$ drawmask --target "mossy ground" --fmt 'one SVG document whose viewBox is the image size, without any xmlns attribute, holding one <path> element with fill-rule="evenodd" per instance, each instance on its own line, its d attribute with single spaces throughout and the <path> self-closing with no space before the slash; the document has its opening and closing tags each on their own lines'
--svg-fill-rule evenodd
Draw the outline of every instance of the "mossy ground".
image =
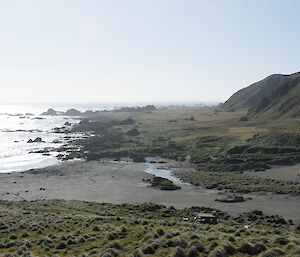
<svg viewBox="0 0 300 257">
<path fill-rule="evenodd" d="M 229 190 L 233 192 L 247 193 L 252 192 L 264 192 L 281 193 L 299 195 L 300 193 L 300 186 L 298 182 L 294 181 L 286 181 L 277 179 L 273 179 L 261 178 L 242 174 L 241 172 L 202 172 L 198 171 L 190 172 L 184 172 L 176 171 L 174 174 L 182 180 L 195 185 L 200 185 L 210 189 Z"/>
<path fill-rule="evenodd" d="M 128 204 L 118 205 L 76 201 L 52 200 L 41 200 L 29 202 L 23 201 L 16 202 L 0 201 L 0 256 L 7 256 L 230 256 L 245 256 L 256 255 L 269 256 L 268 251 L 278 251 L 287 256 L 296 256 L 300 248 L 300 233 L 294 230 L 289 230 L 286 226 L 275 223 L 268 227 L 264 222 L 258 223 L 252 221 L 248 229 L 244 227 L 245 223 L 236 223 L 225 214 L 217 211 L 217 215 L 221 218 L 218 225 L 201 224 L 193 220 L 192 214 L 195 208 L 180 210 L 147 203 L 138 205 Z M 248 217 L 251 221 L 256 214 L 252 213 Z M 183 217 L 188 217 L 189 221 L 183 221 Z M 265 217 L 261 215 L 260 220 L 264 221 Z"/>
</svg>

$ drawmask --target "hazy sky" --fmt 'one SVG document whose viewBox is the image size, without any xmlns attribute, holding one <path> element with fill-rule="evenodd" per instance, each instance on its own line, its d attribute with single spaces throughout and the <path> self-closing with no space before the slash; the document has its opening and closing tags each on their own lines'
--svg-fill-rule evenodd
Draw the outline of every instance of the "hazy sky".
<svg viewBox="0 0 300 257">
<path fill-rule="evenodd" d="M 142 0 L 0 0 L 0 103 L 11 102 L 104 102 L 133 101 L 137 102 L 182 101 L 224 101 L 234 92 L 273 73 L 289 74 L 300 70 L 300 0 Z"/>
</svg>

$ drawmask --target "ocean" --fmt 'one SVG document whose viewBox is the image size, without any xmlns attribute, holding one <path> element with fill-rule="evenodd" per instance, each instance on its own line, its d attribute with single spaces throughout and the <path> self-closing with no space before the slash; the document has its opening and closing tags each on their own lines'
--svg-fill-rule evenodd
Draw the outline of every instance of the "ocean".
<svg viewBox="0 0 300 257">
<path fill-rule="evenodd" d="M 52 105 L 27 104 L 25 105 L 0 105 L 0 173 L 14 172 L 18 172 L 34 168 L 39 168 L 56 164 L 60 162 L 56 156 L 60 153 L 53 151 L 51 151 L 46 155 L 42 153 L 32 153 L 43 149 L 47 147 L 52 148 L 57 148 L 67 143 L 66 135 L 63 133 L 55 133 L 54 128 L 63 126 L 67 122 L 74 124 L 79 122 L 79 119 L 61 116 L 41 116 L 41 113 L 46 111 L 49 107 L 60 111 L 65 111 L 71 108 L 75 108 L 81 111 L 90 110 L 96 110 L 111 109 L 111 107 L 100 106 L 91 104 L 87 105 L 83 104 L 65 105 Z M 38 137 L 42 138 L 43 142 L 35 143 L 26 143 L 31 139 L 33 140 Z M 67 135 L 76 138 L 82 137 L 80 133 L 74 134 Z"/>
<path fill-rule="evenodd" d="M 72 104 L 14 104 L 0 105 L 0 173 L 19 172 L 35 168 L 40 168 L 56 164 L 62 161 L 55 156 L 62 153 L 54 150 L 46 154 L 40 153 L 31 153 L 48 148 L 58 148 L 68 142 L 64 133 L 55 133 L 54 128 L 63 127 L 66 122 L 70 122 L 72 125 L 81 121 L 75 117 L 57 116 L 41 116 L 41 114 L 51 108 L 57 111 L 61 111 L 65 112 L 69 109 L 74 108 L 82 112 L 88 110 L 94 111 L 99 110 L 110 110 L 124 106 L 137 106 L 141 104 L 108 103 L 110 104 L 82 103 L 74 103 Z M 31 139 L 33 140 L 39 136 L 45 142 L 37 143 L 26 143 Z M 79 138 L 83 135 L 79 133 L 67 134 L 73 138 Z"/>
</svg>

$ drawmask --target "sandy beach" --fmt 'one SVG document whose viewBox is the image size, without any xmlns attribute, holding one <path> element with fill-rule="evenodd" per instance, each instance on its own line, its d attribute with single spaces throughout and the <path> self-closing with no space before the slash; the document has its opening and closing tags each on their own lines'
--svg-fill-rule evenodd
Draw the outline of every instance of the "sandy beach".
<svg viewBox="0 0 300 257">
<path fill-rule="evenodd" d="M 296 222 L 300 220 L 300 196 L 296 196 L 272 194 L 248 194 L 252 199 L 245 202 L 237 203 L 225 203 L 213 201 L 220 196 L 220 191 L 201 189 L 203 188 L 186 185 L 181 185 L 182 189 L 175 191 L 164 191 L 149 187 L 149 183 L 144 181 L 154 176 L 145 172 L 145 164 L 141 163 L 117 163 L 106 161 L 72 161 L 40 169 L 36 169 L 21 173 L 0 174 L 0 200 L 20 200 L 53 199 L 80 200 L 101 202 L 122 203 L 128 202 L 132 203 L 139 202 L 152 202 L 180 208 L 195 206 L 203 206 L 219 208 L 227 212 L 232 215 L 257 209 L 261 210 L 267 214 L 277 214 L 282 216 L 287 219 L 291 219 Z"/>
</svg>

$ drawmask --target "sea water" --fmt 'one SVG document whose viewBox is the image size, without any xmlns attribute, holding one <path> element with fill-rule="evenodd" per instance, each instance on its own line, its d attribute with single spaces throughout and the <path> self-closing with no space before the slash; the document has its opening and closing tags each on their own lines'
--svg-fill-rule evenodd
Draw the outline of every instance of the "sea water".
<svg viewBox="0 0 300 257">
<path fill-rule="evenodd" d="M 38 105 L 0 105 L 0 173 L 7 172 L 22 171 L 33 168 L 38 168 L 56 164 L 60 162 L 56 157 L 58 153 L 54 151 L 50 151 L 48 155 L 40 153 L 29 153 L 36 151 L 41 150 L 47 147 L 52 148 L 58 148 L 66 143 L 65 134 L 63 133 L 54 133 L 54 128 L 59 127 L 63 127 L 66 122 L 70 122 L 72 124 L 78 123 L 80 119 L 61 116 L 42 116 L 39 114 L 54 106 Z M 27 143 L 29 139 L 33 140 L 38 137 L 42 138 L 43 142 L 37 143 Z M 65 111 L 72 106 L 58 106 L 56 110 Z M 82 136 L 81 134 L 78 133 L 69 135 L 74 138 Z"/>
<path fill-rule="evenodd" d="M 0 105 L 0 173 L 7 172 L 23 171 L 34 168 L 40 168 L 56 164 L 60 162 L 56 157 L 59 153 L 55 151 L 51 151 L 46 155 L 42 153 L 31 153 L 47 148 L 58 148 L 67 143 L 66 133 L 54 133 L 54 128 L 65 126 L 66 121 L 72 124 L 80 122 L 79 117 L 53 116 L 43 116 L 40 114 L 51 108 L 55 110 L 64 112 L 73 108 L 83 112 L 88 110 L 95 111 L 111 110 L 125 106 L 138 106 L 137 104 L 111 103 L 104 104 L 92 103 L 72 103 L 68 104 L 14 104 Z M 33 140 L 38 137 L 42 138 L 43 142 L 39 143 L 27 143 L 29 139 Z M 67 134 L 74 139 L 82 137 L 80 133 Z"/>
</svg>

